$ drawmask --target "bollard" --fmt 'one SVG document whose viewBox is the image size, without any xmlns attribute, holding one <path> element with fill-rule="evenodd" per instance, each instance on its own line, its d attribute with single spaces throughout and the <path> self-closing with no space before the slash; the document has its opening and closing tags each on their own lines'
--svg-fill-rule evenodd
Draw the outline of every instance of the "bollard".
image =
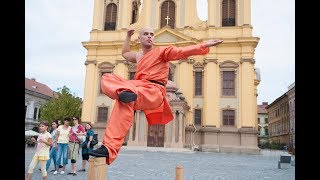
<svg viewBox="0 0 320 180">
<path fill-rule="evenodd" d="M 89 162 L 88 174 L 87 179 L 89 180 L 93 180 L 94 178 L 94 158 L 91 158 L 88 160 Z"/>
<path fill-rule="evenodd" d="M 182 166 L 178 165 L 177 167 L 176 165 L 176 180 L 183 180 L 183 170 Z"/>
<path fill-rule="evenodd" d="M 89 161 L 88 179 L 89 180 L 106 180 L 106 170 L 107 172 L 106 165 L 106 158 L 104 157 L 97 157 L 93 158 L 90 158 Z"/>
</svg>

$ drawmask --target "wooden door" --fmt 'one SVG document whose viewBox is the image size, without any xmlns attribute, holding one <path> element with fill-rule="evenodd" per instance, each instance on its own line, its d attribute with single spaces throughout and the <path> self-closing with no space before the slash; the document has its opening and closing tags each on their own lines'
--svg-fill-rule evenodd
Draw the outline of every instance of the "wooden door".
<svg viewBox="0 0 320 180">
<path fill-rule="evenodd" d="M 148 133 L 147 146 L 154 147 L 164 147 L 164 135 L 165 125 L 152 125 L 148 126 Z"/>
</svg>

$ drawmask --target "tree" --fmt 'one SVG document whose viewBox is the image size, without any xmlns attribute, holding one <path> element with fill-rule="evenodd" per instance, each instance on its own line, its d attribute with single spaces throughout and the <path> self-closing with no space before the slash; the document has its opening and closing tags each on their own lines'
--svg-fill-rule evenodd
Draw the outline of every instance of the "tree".
<svg viewBox="0 0 320 180">
<path fill-rule="evenodd" d="M 69 91 L 71 90 L 65 86 L 61 87 L 63 88 L 58 88 L 58 93 L 51 99 L 40 107 L 41 114 L 40 117 L 40 121 L 47 120 L 50 124 L 53 120 L 58 119 L 62 120 L 66 117 L 70 117 L 75 116 L 81 117 L 81 102 L 82 102 L 81 98 L 77 97 Z"/>
</svg>

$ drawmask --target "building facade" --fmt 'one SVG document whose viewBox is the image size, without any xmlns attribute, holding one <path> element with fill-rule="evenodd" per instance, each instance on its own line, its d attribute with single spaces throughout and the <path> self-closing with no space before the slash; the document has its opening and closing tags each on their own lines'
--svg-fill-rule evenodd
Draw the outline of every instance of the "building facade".
<svg viewBox="0 0 320 180">
<path fill-rule="evenodd" d="M 25 130 L 31 130 L 32 128 L 37 127 L 39 123 L 38 119 L 40 116 L 40 106 L 51 99 L 53 96 L 54 91 L 53 91 L 46 85 L 36 81 L 36 79 L 32 78 L 31 79 L 27 78 L 25 78 Z"/>
<path fill-rule="evenodd" d="M 142 5 L 139 0 L 94 0 L 93 24 L 89 40 L 81 43 L 88 50 L 85 63 L 86 71 L 82 116 L 82 122 L 92 122 L 101 142 L 107 121 L 110 116 L 114 101 L 101 93 L 100 84 L 101 76 L 105 73 L 113 73 L 127 79 L 132 79 L 136 70 L 136 64 L 126 62 L 121 53 L 122 46 L 129 26 L 137 30 L 148 25 L 155 30 L 155 47 L 168 45 L 183 46 L 197 44 L 210 39 L 224 39 L 223 43 L 210 49 L 210 53 L 203 56 L 194 56 L 176 61 L 171 61 L 170 66 L 169 80 L 167 86 L 167 97 L 174 115 L 174 120 L 165 125 L 148 125 L 143 111 L 137 111 L 131 128 L 126 138 L 127 145 L 148 146 L 198 148 L 203 151 L 259 153 L 259 149 L 257 145 L 258 126 L 257 117 L 257 87 L 260 81 L 260 74 L 255 69 L 254 51 L 259 41 L 259 37 L 253 37 L 251 21 L 251 0 L 208 0 L 208 21 L 203 21 L 198 18 L 196 7 L 196 0 L 144 0 Z M 136 33 L 131 38 L 131 51 L 142 51 Z"/>
<path fill-rule="evenodd" d="M 286 93 L 288 97 L 289 107 L 289 142 L 289 151 L 295 153 L 295 82 L 288 87 L 289 91 Z"/>
<path fill-rule="evenodd" d="M 269 119 L 269 138 L 270 142 L 272 142 L 280 144 L 285 144 L 288 148 L 289 142 L 289 110 L 288 101 L 288 97 L 285 92 L 283 95 L 279 97 L 269 105 L 268 104 L 267 108 Z"/>
<path fill-rule="evenodd" d="M 269 141 L 268 123 L 268 113 L 266 107 L 268 106 L 268 102 L 262 102 L 262 104 L 260 105 L 258 105 L 258 120 L 257 118 L 258 124 L 258 132 L 259 132 L 258 136 L 259 144 L 261 144 L 265 143 Z"/>
</svg>

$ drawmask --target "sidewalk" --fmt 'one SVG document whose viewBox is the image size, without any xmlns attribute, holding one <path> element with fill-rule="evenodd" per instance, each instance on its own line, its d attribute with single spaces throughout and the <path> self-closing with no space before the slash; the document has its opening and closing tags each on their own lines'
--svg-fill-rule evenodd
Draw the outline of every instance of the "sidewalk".
<svg viewBox="0 0 320 180">
<path fill-rule="evenodd" d="M 261 151 L 260 155 L 231 154 L 225 153 L 197 152 L 186 149 L 174 149 L 150 147 L 131 147 L 123 146 L 117 158 L 112 165 L 106 166 L 107 170 L 107 180 L 175 180 L 175 167 L 180 164 L 183 168 L 183 174 L 184 180 L 263 180 L 267 179 L 272 180 L 295 180 L 295 166 L 288 165 L 279 170 L 277 164 L 280 154 L 286 153 L 282 151 Z M 63 179 L 86 180 L 89 172 L 78 172 L 77 176 L 67 175 L 71 168 L 70 159 L 64 175 L 58 174 L 53 176 L 52 172 L 48 172 L 48 180 L 59 180 Z M 28 167 L 35 150 L 34 148 L 25 148 L 25 174 L 27 174 Z M 41 173 L 39 166 L 35 168 L 32 179 L 42 179 Z M 77 163 L 77 169 L 81 168 L 81 154 Z M 49 171 L 54 168 L 52 163 Z M 88 163 L 86 168 L 88 171 Z"/>
</svg>

